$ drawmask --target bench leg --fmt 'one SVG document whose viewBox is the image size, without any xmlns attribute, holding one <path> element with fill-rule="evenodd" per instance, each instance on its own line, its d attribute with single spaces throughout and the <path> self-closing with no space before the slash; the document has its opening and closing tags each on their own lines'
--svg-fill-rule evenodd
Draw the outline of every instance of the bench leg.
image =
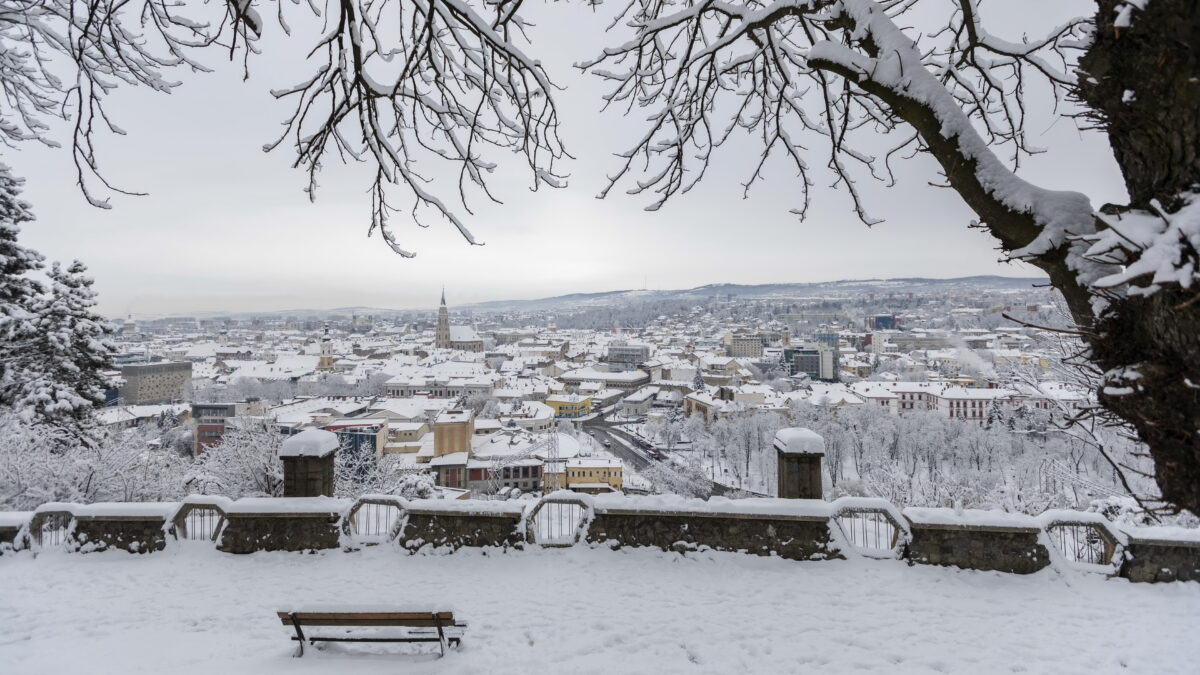
<svg viewBox="0 0 1200 675">
<path fill-rule="evenodd" d="M 447 649 L 447 641 L 440 618 L 436 612 L 433 615 L 434 623 L 437 629 L 438 633 L 441 652 L 441 656 L 444 657 Z"/>
<path fill-rule="evenodd" d="M 306 640 L 299 621 L 294 613 L 290 613 L 289 617 L 294 628 L 297 634 L 298 642 L 298 650 L 294 657 L 302 657 L 304 653 L 304 644 Z"/>
</svg>

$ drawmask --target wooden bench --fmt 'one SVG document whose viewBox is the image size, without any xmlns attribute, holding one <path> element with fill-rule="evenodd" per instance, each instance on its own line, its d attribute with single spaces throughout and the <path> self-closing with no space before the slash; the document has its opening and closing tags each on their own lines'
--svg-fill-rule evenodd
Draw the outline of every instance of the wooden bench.
<svg viewBox="0 0 1200 675">
<path fill-rule="evenodd" d="M 277 615 L 284 625 L 294 627 L 296 635 L 291 638 L 300 644 L 296 656 L 303 656 L 305 642 L 312 644 L 319 642 L 431 642 L 440 644 L 441 656 L 445 654 L 447 646 L 459 646 L 468 624 L 461 622 L 456 622 L 451 612 L 311 611 L 278 611 Z M 352 629 L 361 627 L 378 628 L 406 628 L 402 635 L 370 636 L 354 635 Z M 304 633 L 304 628 L 320 628 L 337 627 L 344 629 L 331 633 L 324 631 Z"/>
</svg>

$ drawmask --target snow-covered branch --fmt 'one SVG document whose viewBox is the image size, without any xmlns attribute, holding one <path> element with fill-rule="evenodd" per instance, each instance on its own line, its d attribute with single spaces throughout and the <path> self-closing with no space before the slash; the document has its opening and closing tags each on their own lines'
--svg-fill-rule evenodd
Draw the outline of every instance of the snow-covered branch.
<svg viewBox="0 0 1200 675">
<path fill-rule="evenodd" d="M 526 24 L 519 15 L 521 0 L 496 3 L 456 0 L 330 0 L 323 8 L 311 3 L 293 8 L 274 2 L 275 25 L 293 40 L 311 39 L 312 74 L 299 83 L 272 93 L 296 103 L 283 134 L 265 145 L 266 150 L 285 145 L 295 151 L 295 165 L 307 171 L 310 198 L 316 193 L 318 172 L 334 159 L 373 163 L 371 226 L 397 254 L 410 256 L 387 221 L 397 209 L 396 187 L 412 196 L 411 216 L 418 224 L 426 210 L 449 220 L 469 243 L 477 243 L 457 211 L 470 212 L 469 189 L 495 201 L 486 181 L 498 164 L 490 155 L 523 157 L 534 186 L 560 186 L 565 182 L 554 163 L 566 153 L 557 135 L 558 117 L 551 96 L 553 87 L 540 64 L 520 49 Z M 109 184 L 94 145 L 98 133 L 124 134 L 105 108 L 106 96 L 118 86 L 143 86 L 165 93 L 180 83 L 167 78 L 175 70 L 207 71 L 196 55 L 199 50 L 217 46 L 242 57 L 246 69 L 268 27 L 257 10 L 268 0 L 229 0 L 222 4 L 165 0 L 0 0 L 0 141 L 10 146 L 29 140 L 58 145 L 49 122 L 58 117 L 73 126 L 71 145 L 80 188 L 93 205 L 107 209 L 110 201 L 98 191 L 128 192 Z M 288 17 L 299 11 L 309 23 L 307 32 L 294 31 Z M 457 172 L 457 197 L 438 187 Z"/>
</svg>

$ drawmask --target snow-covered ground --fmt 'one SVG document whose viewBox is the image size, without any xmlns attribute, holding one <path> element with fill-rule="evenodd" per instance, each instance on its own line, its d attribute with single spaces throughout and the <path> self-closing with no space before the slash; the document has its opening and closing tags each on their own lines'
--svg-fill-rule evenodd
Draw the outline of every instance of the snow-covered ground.
<svg viewBox="0 0 1200 675">
<path fill-rule="evenodd" d="M 973 673 L 1193 673 L 1200 658 L 1200 583 L 1145 584 L 1047 571 L 1029 577 L 862 560 L 806 563 L 726 553 L 679 555 L 648 550 L 564 549 L 511 552 L 462 550 L 450 555 L 407 555 L 385 546 L 355 553 L 226 555 L 184 546 L 142 557 L 122 553 L 21 555 L 0 557 L 0 671 L 7 674 L 112 673 L 231 674 L 316 673 L 597 673 Z M 335 645 L 294 660 L 292 644 L 273 612 L 300 603 L 387 604 L 406 609 L 451 609 L 470 623 L 462 649 L 441 660 L 401 652 L 429 650 L 429 646 Z"/>
</svg>

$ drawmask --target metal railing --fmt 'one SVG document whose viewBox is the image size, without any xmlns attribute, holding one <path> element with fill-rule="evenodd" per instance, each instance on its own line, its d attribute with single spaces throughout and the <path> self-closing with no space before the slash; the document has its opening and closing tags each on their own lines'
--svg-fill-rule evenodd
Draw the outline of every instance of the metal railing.
<svg viewBox="0 0 1200 675">
<path fill-rule="evenodd" d="M 357 540 L 367 543 L 376 543 L 389 540 L 394 533 L 402 516 L 401 509 L 398 504 L 380 501 L 361 501 L 353 507 L 346 520 L 346 533 Z"/>
<path fill-rule="evenodd" d="M 531 530 L 535 543 L 544 546 L 570 546 L 575 543 L 580 533 L 587 514 L 587 507 L 581 503 L 572 502 L 544 501 L 537 506 L 531 517 Z"/>
<path fill-rule="evenodd" d="M 893 550 L 897 543 L 898 529 L 884 513 L 877 511 L 849 511 L 836 516 L 837 523 L 851 545 L 862 550 L 884 552 Z"/>
<path fill-rule="evenodd" d="M 211 506 L 195 505 L 188 509 L 186 513 L 176 520 L 177 536 L 181 540 L 204 541 L 210 541 L 214 539 L 224 518 L 223 511 Z"/>
<path fill-rule="evenodd" d="M 60 547 L 66 544 L 68 540 L 70 527 L 74 516 L 66 512 L 41 513 L 37 519 L 38 523 L 33 533 L 39 547 L 43 548 L 54 547 Z"/>
<path fill-rule="evenodd" d="M 1114 553 L 1114 545 L 1096 525 L 1082 523 L 1054 523 L 1045 528 L 1045 533 L 1052 543 L 1068 562 L 1098 565 L 1111 565 Z"/>
</svg>

